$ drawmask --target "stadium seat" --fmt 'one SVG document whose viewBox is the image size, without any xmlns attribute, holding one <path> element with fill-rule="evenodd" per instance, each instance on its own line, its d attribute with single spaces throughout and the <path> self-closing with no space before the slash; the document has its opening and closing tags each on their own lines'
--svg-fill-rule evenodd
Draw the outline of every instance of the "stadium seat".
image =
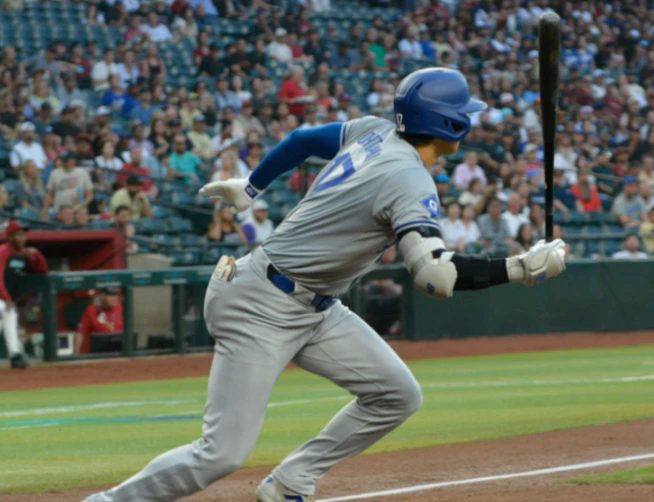
<svg viewBox="0 0 654 502">
<path fill-rule="evenodd" d="M 192 223 L 188 220 L 183 218 L 177 217 L 171 217 L 168 221 L 168 228 L 169 232 L 174 233 L 188 233 L 193 231 Z"/>
<path fill-rule="evenodd" d="M 163 220 L 155 218 L 144 218 L 140 220 L 135 224 L 138 233 L 150 234 L 161 233 L 166 230 L 166 222 Z"/>
</svg>

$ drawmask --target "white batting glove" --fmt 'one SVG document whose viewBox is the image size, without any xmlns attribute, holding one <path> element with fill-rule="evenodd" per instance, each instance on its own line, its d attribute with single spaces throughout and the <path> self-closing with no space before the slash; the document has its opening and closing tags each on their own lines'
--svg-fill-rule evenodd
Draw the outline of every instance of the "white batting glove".
<svg viewBox="0 0 654 502">
<path fill-rule="evenodd" d="M 237 212 L 241 212 L 249 208 L 253 201 L 263 192 L 251 185 L 248 178 L 242 178 L 240 179 L 234 178 L 224 181 L 217 181 L 206 184 L 199 192 L 202 196 L 207 197 L 214 201 L 225 202 L 223 203 L 233 204 Z"/>
<path fill-rule="evenodd" d="M 566 269 L 564 258 L 565 254 L 565 243 L 560 238 L 548 243 L 544 240 L 540 240 L 525 253 L 507 259 L 507 271 L 510 282 L 522 282 L 529 286 L 534 286 L 548 279 L 556 277 Z"/>
</svg>

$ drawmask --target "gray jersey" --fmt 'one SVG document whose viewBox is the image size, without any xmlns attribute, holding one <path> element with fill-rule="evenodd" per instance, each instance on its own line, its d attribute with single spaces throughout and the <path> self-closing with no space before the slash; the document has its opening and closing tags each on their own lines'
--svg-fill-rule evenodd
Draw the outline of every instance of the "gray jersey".
<svg viewBox="0 0 654 502">
<path fill-rule="evenodd" d="M 288 277 L 318 294 L 335 295 L 345 292 L 360 278 L 375 266 L 386 248 L 395 242 L 396 234 L 406 228 L 423 225 L 437 227 L 440 216 L 440 206 L 434 182 L 415 149 L 396 135 L 394 123 L 373 116 L 344 123 L 341 132 L 341 148 L 335 157 L 321 171 L 305 197 L 268 239 L 264 241 L 263 247 L 273 264 Z"/>
</svg>

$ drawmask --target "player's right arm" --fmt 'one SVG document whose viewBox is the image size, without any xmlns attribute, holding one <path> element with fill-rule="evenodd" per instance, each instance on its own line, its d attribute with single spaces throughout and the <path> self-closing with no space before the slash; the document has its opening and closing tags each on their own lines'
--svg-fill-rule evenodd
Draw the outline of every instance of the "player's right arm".
<svg viewBox="0 0 654 502">
<path fill-rule="evenodd" d="M 272 181 L 282 174 L 294 168 L 311 156 L 315 156 L 325 159 L 332 159 L 342 146 L 344 123 L 337 122 L 315 127 L 295 130 L 290 134 L 269 153 L 247 178 L 218 181 L 207 184 L 200 190 L 200 194 L 217 201 L 223 201 L 234 205 L 237 211 L 241 212 L 248 208 L 252 203 L 267 187 Z"/>
<path fill-rule="evenodd" d="M 564 255 L 564 241 L 558 240 L 548 243 L 541 241 L 524 254 L 508 258 L 492 259 L 455 253 L 446 250 L 439 225 L 440 205 L 433 181 L 423 166 L 404 170 L 394 175 L 387 181 L 376 199 L 374 209 L 376 217 L 391 225 L 398 241 L 405 265 L 413 277 L 417 288 L 430 296 L 441 299 L 451 297 L 455 290 L 476 290 L 512 282 L 521 282 L 529 286 L 557 276 L 565 270 Z"/>
</svg>

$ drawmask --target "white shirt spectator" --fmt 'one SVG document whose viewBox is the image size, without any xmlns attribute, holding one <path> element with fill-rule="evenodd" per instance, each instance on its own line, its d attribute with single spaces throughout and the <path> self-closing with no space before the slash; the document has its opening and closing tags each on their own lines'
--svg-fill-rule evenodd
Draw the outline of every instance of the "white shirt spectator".
<svg viewBox="0 0 654 502">
<path fill-rule="evenodd" d="M 139 72 L 137 65 L 133 64 L 131 68 L 127 68 L 123 62 L 116 64 L 117 72 L 120 76 L 121 84 L 121 88 L 125 89 L 129 87 L 130 84 L 135 82 L 138 80 Z"/>
<path fill-rule="evenodd" d="M 459 219 L 452 221 L 448 218 L 440 220 L 440 225 L 444 241 L 448 249 L 455 249 L 462 238 L 465 238 L 466 234 L 466 230 L 461 220 Z"/>
<path fill-rule="evenodd" d="M 310 7 L 313 12 L 329 12 L 331 9 L 330 0 L 299 0 L 299 4 L 300 4 L 306 7 Z"/>
<path fill-rule="evenodd" d="M 263 222 L 259 223 L 252 215 L 243 222 L 242 227 L 243 232 L 251 239 L 251 242 L 261 243 L 271 235 L 274 230 L 274 226 L 271 220 L 267 218 Z"/>
<path fill-rule="evenodd" d="M 111 76 L 118 73 L 117 65 L 114 63 L 107 64 L 105 61 L 100 61 L 94 65 L 92 69 L 91 76 L 92 80 L 105 80 L 106 82 L 95 87 L 94 88 L 95 91 L 105 90 L 109 90 L 109 80 Z"/>
<path fill-rule="evenodd" d="M 399 43 L 398 47 L 401 53 L 406 56 L 416 59 L 422 59 L 423 55 L 423 50 L 421 44 L 416 40 L 411 41 L 407 39 L 402 39 Z"/>
<path fill-rule="evenodd" d="M 172 39 L 173 36 L 168 27 L 160 23 L 153 27 L 148 23 L 142 25 L 140 29 L 149 36 L 150 40 L 155 43 L 168 41 Z"/>
<path fill-rule="evenodd" d="M 188 3 L 192 7 L 195 12 L 200 5 L 204 6 L 205 10 L 205 14 L 209 16 L 218 16 L 219 14 L 214 4 L 211 0 L 189 0 Z"/>
<path fill-rule="evenodd" d="M 29 145 L 22 141 L 21 141 L 12 148 L 10 155 L 10 163 L 13 168 L 16 169 L 26 161 L 30 160 L 34 161 L 38 169 L 44 169 L 48 161 L 43 147 L 38 142 L 34 141 Z"/>
<path fill-rule="evenodd" d="M 95 162 L 98 167 L 104 169 L 109 169 L 114 171 L 118 171 L 122 168 L 124 164 L 120 158 L 116 157 L 112 157 L 114 158 L 108 160 L 104 158 L 104 157 L 100 155 L 95 158 Z"/>
<path fill-rule="evenodd" d="M 615 253 L 612 256 L 613 259 L 648 259 L 648 254 L 642 251 L 638 251 L 633 253 L 627 250 L 623 250 Z"/>
<path fill-rule="evenodd" d="M 524 214 L 520 213 L 514 215 L 507 210 L 502 214 L 503 218 L 506 222 L 511 238 L 516 239 L 518 231 L 521 225 L 529 223 L 529 219 Z"/>
<path fill-rule="evenodd" d="M 293 58 L 292 51 L 289 45 L 275 41 L 274 41 L 267 45 L 267 52 L 270 58 L 279 61 L 290 62 Z"/>
</svg>

